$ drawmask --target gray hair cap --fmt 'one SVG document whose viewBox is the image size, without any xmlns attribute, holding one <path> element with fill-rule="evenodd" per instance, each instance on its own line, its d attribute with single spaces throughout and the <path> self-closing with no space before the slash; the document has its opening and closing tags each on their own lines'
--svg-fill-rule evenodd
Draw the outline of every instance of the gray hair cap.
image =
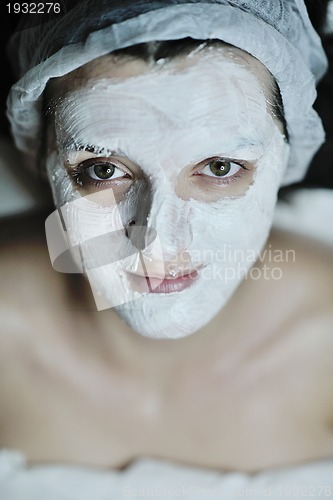
<svg viewBox="0 0 333 500">
<path fill-rule="evenodd" d="M 36 26 L 36 17 L 29 15 L 12 39 L 9 48 L 9 56 L 16 61 L 16 70 L 20 80 L 12 86 L 8 99 L 8 114 L 17 148 L 33 154 L 38 150 L 41 122 L 41 96 L 49 79 L 63 76 L 96 58 L 118 49 L 145 42 L 180 39 L 188 37 L 196 39 L 219 39 L 248 52 L 266 66 L 276 80 L 281 92 L 291 147 L 290 163 L 282 185 L 299 181 L 304 175 L 312 158 L 323 142 L 325 137 L 321 120 L 313 108 L 316 95 L 316 84 L 327 70 L 327 60 L 319 38 L 311 23 L 303 0 L 158 0 L 154 1 L 144 0 L 60 0 L 61 13 Z"/>
</svg>

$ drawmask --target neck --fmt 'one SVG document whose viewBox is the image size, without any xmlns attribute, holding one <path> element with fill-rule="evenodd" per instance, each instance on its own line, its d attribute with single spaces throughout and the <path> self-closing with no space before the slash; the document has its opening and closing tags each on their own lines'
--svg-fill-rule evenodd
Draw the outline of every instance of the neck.
<svg viewBox="0 0 333 500">
<path fill-rule="evenodd" d="M 257 344 L 268 335 L 271 322 L 265 320 L 266 315 L 260 315 L 259 306 L 267 293 L 267 282 L 263 280 L 254 282 L 250 279 L 243 282 L 223 309 L 204 327 L 190 335 L 179 339 L 154 339 L 143 337 L 123 322 L 113 309 L 98 312 L 94 310 L 93 302 L 87 306 L 88 312 L 81 312 L 79 322 L 76 315 L 73 324 L 79 324 L 80 328 L 75 328 L 73 341 L 79 351 L 84 350 L 88 360 L 92 352 L 97 352 L 98 357 L 106 361 L 111 370 L 115 369 L 128 374 L 150 377 L 164 373 L 169 374 L 178 369 L 185 370 L 192 367 L 201 368 L 225 365 L 229 366 L 233 363 L 238 365 Z M 265 266 L 265 262 L 257 265 Z M 89 288 L 88 282 L 85 287 Z"/>
</svg>

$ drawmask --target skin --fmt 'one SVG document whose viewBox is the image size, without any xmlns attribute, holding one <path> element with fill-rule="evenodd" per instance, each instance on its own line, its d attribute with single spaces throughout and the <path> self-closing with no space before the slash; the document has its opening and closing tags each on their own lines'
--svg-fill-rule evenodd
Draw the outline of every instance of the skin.
<svg viewBox="0 0 333 500">
<path fill-rule="evenodd" d="M 0 269 L 3 283 L 1 301 L 4 312 L 0 340 L 0 445 L 21 449 L 30 463 L 61 462 L 122 469 L 136 457 L 151 455 L 202 467 L 251 472 L 331 457 L 333 450 L 332 419 L 333 415 L 332 388 L 332 292 L 333 262 L 330 250 L 284 233 L 272 233 L 267 245 L 283 251 L 293 248 L 297 260 L 279 263 L 283 276 L 280 280 L 262 279 L 245 279 L 218 315 L 193 335 L 175 341 L 144 338 L 123 323 L 113 310 L 96 312 L 89 286 L 82 276 L 68 277 L 52 270 L 43 237 L 43 223 L 30 224 L 26 238 L 21 228 L 13 226 L 6 230 L 20 236 L 1 246 Z M 257 266 L 273 266 L 268 258 Z M 134 71 L 133 67 L 125 64 L 119 70 Z"/>
<path fill-rule="evenodd" d="M 331 457 L 333 450 L 331 382 L 332 378 L 332 293 L 333 261 L 330 250 L 283 233 L 273 233 L 269 241 L 273 248 L 296 250 L 297 261 L 281 263 L 283 280 L 245 280 L 227 305 L 209 325 L 192 336 L 174 341 L 143 338 L 124 325 L 113 311 L 96 312 L 87 283 L 79 276 L 69 288 L 65 276 L 52 271 L 44 241 L 42 220 L 36 226 L 29 224 L 29 237 L 1 247 L 0 268 L 5 292 L 0 296 L 3 309 L 0 342 L 1 381 L 0 386 L 0 446 L 22 450 L 30 464 L 61 462 L 105 468 L 123 468 L 136 457 L 154 456 L 218 470 L 254 472 L 276 467 L 286 467 Z"/>
<path fill-rule="evenodd" d="M 251 59 L 244 61 L 237 49 L 206 51 L 188 58 L 179 59 L 150 70 L 149 66 L 137 68 L 134 61 L 127 62 L 132 74 L 112 72 L 118 63 L 109 62 L 108 69 L 101 73 L 88 66 L 88 78 L 82 77 L 78 86 L 65 95 L 55 108 L 55 151 L 50 151 L 47 166 L 56 205 L 64 208 L 63 215 L 72 246 L 117 230 L 118 235 L 108 245 L 116 261 L 102 266 L 99 257 L 104 250 L 97 244 L 82 258 L 100 310 L 101 300 L 115 307 L 122 318 L 141 334 L 153 338 L 178 338 L 192 334 L 210 320 L 225 304 L 250 266 L 250 260 L 238 257 L 224 262 L 216 262 L 216 252 L 226 245 L 239 253 L 258 252 L 265 243 L 273 216 L 277 191 L 287 164 L 289 148 L 280 131 L 277 120 L 270 113 L 270 96 L 264 93 L 272 82 L 268 71 L 262 72 L 263 84 L 254 74 Z M 138 251 L 132 251 L 126 229 L 131 219 L 137 227 L 146 225 L 157 233 L 157 244 L 144 259 L 154 285 L 162 276 L 164 262 L 168 274 L 197 272 L 197 279 L 188 288 L 172 294 L 153 294 L 139 295 L 138 276 L 144 272 L 138 259 Z M 100 181 L 94 171 L 97 159 L 100 165 L 115 165 L 117 177 Z M 213 162 L 219 162 L 231 169 L 219 177 L 212 170 Z M 235 276 L 231 279 L 223 279 L 231 266 Z M 121 263 L 121 250 L 129 257 Z M 103 58 L 99 63 L 105 69 L 106 62 Z"/>
</svg>

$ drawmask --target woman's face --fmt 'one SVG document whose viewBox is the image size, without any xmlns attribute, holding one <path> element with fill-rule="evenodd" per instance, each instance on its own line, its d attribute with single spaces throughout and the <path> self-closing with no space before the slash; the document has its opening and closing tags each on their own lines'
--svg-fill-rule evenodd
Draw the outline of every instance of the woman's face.
<svg viewBox="0 0 333 500">
<path fill-rule="evenodd" d="M 55 119 L 47 162 L 48 173 L 57 206 L 61 208 L 71 246 L 81 246 L 81 263 L 92 288 L 98 309 L 113 307 L 130 326 L 143 335 L 156 338 L 177 338 L 191 334 L 208 323 L 227 301 L 255 261 L 267 238 L 272 222 L 277 192 L 288 161 L 289 148 L 281 131 L 282 127 L 272 113 L 272 76 L 258 61 L 239 49 L 215 48 L 152 66 L 140 60 L 103 57 L 56 81 L 54 89 L 61 97 L 54 109 Z"/>
</svg>

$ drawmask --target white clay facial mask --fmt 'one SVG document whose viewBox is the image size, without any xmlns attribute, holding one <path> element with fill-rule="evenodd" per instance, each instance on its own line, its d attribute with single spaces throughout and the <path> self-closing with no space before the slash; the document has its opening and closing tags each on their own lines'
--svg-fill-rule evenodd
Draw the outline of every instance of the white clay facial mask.
<svg viewBox="0 0 333 500">
<path fill-rule="evenodd" d="M 218 51 L 195 56 L 190 64 L 180 70 L 174 62 L 142 74 L 128 78 L 99 77 L 68 94 L 55 109 L 55 127 L 58 152 L 49 155 L 48 170 L 57 206 L 62 207 L 71 244 L 77 244 L 108 235 L 101 244 L 86 246 L 83 254 L 83 267 L 95 295 L 104 305 L 98 308 L 115 307 L 120 316 L 135 330 L 145 336 L 156 338 L 179 338 L 190 334 L 207 324 L 225 304 L 254 262 L 248 255 L 257 255 L 265 244 L 272 222 L 277 193 L 288 161 L 289 148 L 278 126 L 269 113 L 267 99 L 262 85 L 247 67 Z M 228 248 L 228 259 L 221 259 L 221 250 Z"/>
</svg>

